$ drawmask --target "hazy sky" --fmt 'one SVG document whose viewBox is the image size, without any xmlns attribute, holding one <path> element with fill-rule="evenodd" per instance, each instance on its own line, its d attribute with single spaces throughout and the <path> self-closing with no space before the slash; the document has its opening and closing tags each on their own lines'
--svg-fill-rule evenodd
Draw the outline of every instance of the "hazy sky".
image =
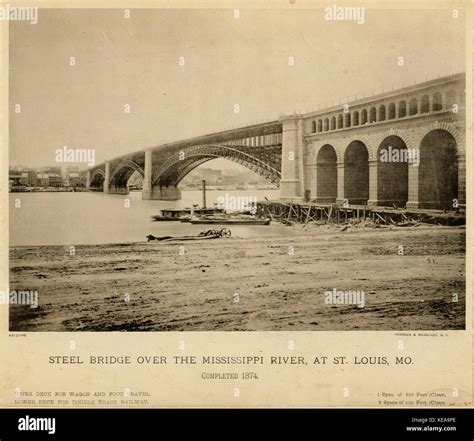
<svg viewBox="0 0 474 441">
<path fill-rule="evenodd" d="M 311 110 L 334 99 L 389 85 L 464 71 L 464 18 L 452 19 L 451 10 L 374 10 L 366 7 L 364 24 L 325 21 L 323 8 L 312 10 L 240 10 L 240 19 L 233 18 L 232 10 L 131 10 L 131 17 L 126 19 L 122 10 L 39 10 L 39 23 L 10 22 L 10 163 L 36 166 L 54 164 L 55 150 L 64 146 L 75 148 L 95 148 L 97 162 L 147 147 L 262 120 L 277 118 L 280 114 Z M 22 104 L 21 114 L 15 114 L 13 110 L 16 103 Z M 404 56 L 405 66 L 397 66 L 397 56 Z M 76 66 L 69 66 L 69 57 L 76 57 Z M 288 57 L 294 57 L 295 66 L 288 66 Z M 130 104 L 130 114 L 124 112 L 124 104 Z M 234 113 L 234 104 L 239 104 L 241 113 Z M 179 57 L 184 57 L 185 65 L 179 67 Z"/>
</svg>

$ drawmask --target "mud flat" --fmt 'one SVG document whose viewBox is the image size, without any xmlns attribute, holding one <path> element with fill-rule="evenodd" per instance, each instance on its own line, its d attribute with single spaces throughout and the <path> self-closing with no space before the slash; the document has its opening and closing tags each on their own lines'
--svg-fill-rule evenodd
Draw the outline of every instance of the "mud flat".
<svg viewBox="0 0 474 441">
<path fill-rule="evenodd" d="M 75 255 L 71 256 L 67 246 L 11 247 L 10 252 L 10 289 L 38 290 L 39 308 L 31 308 L 26 305 L 10 305 L 10 331 L 170 331 L 385 330 L 452 330 L 465 328 L 465 229 L 457 227 L 428 227 L 380 229 L 349 229 L 343 232 L 335 225 L 322 226 L 294 226 L 294 235 L 279 234 L 276 227 L 274 236 L 242 239 L 237 237 L 187 242 L 160 242 L 76 246 Z M 364 290 L 365 304 L 363 308 L 343 304 L 331 305 L 325 303 L 325 291 L 334 290 Z M 403 246 L 403 255 L 399 255 L 399 246 Z M 452 301 L 455 293 L 459 301 Z"/>
</svg>

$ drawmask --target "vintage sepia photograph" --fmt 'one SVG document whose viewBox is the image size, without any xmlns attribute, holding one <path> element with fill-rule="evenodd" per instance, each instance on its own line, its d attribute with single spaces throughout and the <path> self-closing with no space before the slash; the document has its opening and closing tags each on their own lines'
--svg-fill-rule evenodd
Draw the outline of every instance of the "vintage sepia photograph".
<svg viewBox="0 0 474 441">
<path fill-rule="evenodd" d="M 466 111 L 465 10 L 451 7 L 392 7 L 328 4 L 310 8 L 112 8 L 82 9 L 40 8 L 8 23 L 9 33 L 9 289 L 0 293 L 0 303 L 8 304 L 9 332 L 204 331 L 432 331 L 466 330 Z"/>
</svg>

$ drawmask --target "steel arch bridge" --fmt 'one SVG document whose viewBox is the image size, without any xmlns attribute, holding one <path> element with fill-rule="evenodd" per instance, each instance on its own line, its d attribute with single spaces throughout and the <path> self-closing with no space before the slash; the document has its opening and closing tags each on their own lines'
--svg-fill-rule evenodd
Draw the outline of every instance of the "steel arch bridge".
<svg viewBox="0 0 474 441">
<path fill-rule="evenodd" d="M 101 188 L 107 193 L 128 193 L 127 181 L 134 172 L 143 175 L 143 199 L 172 200 L 180 199 L 179 182 L 199 165 L 216 158 L 224 158 L 246 167 L 280 187 L 280 199 L 292 201 L 309 200 L 320 203 L 340 203 L 347 200 L 352 204 L 360 204 L 445 209 L 455 202 L 464 205 L 466 200 L 466 146 L 465 73 L 459 73 L 371 96 L 363 96 L 343 105 L 336 105 L 305 114 L 282 115 L 278 120 L 203 136 L 151 148 L 113 159 L 90 169 L 88 173 L 87 188 Z M 381 159 L 381 152 L 394 150 L 402 153 L 419 154 L 419 162 Z"/>
<path fill-rule="evenodd" d="M 143 199 L 180 199 L 180 193 L 177 186 L 184 177 L 197 167 L 208 161 L 219 158 L 223 158 L 239 164 L 253 171 L 264 178 L 269 182 L 278 186 L 281 178 L 282 146 L 282 127 L 280 122 L 272 122 L 233 130 L 205 136 L 153 148 L 115 159 L 93 169 L 90 173 L 89 188 L 103 188 L 103 192 L 122 194 L 128 193 L 127 183 L 132 174 L 137 172 L 143 177 L 144 183 Z"/>
</svg>

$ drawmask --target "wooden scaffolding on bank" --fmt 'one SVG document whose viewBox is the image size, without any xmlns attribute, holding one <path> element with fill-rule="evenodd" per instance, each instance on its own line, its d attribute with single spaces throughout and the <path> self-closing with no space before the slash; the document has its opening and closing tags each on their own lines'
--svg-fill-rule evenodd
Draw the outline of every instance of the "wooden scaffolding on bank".
<svg viewBox="0 0 474 441">
<path fill-rule="evenodd" d="M 305 203 L 298 203 L 274 201 L 257 202 L 257 217 L 267 217 L 285 224 L 297 223 L 302 224 L 314 223 L 323 224 L 340 224 L 369 222 L 375 225 L 385 225 L 406 226 L 424 223 L 444 225 L 465 225 L 465 214 L 459 210 L 455 211 L 445 212 L 439 210 L 407 209 L 368 206 L 364 205 L 349 205 Z"/>
</svg>

